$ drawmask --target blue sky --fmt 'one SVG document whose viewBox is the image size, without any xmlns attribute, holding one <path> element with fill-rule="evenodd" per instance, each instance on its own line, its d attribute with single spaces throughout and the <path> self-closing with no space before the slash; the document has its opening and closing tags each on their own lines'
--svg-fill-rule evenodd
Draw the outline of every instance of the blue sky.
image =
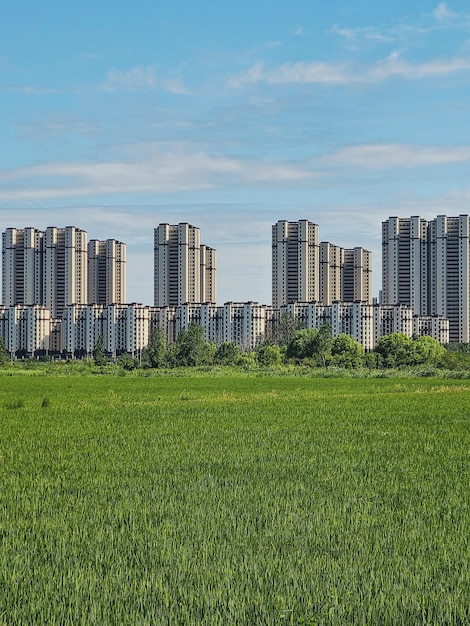
<svg viewBox="0 0 470 626">
<path fill-rule="evenodd" d="M 117 238 L 128 244 L 128 300 L 153 304 L 153 228 L 160 223 L 186 221 L 201 227 L 201 241 L 218 249 L 218 301 L 243 300 L 271 301 L 271 225 L 279 219 L 308 219 L 320 224 L 320 239 L 347 247 L 362 246 L 373 251 L 374 296 L 381 285 L 381 221 L 392 215 L 456 215 L 470 212 L 470 8 L 467 2 L 403 2 L 286 0 L 221 2 L 181 0 L 172 4 L 155 0 L 115 1 L 101 0 L 21 0 L 3 5 L 0 27 L 0 229 L 75 225 L 88 231 L 89 238 Z"/>
</svg>

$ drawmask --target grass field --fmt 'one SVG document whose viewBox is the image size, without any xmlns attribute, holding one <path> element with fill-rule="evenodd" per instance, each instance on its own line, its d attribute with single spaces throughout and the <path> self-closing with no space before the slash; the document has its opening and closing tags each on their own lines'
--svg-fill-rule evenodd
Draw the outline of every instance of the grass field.
<svg viewBox="0 0 470 626">
<path fill-rule="evenodd" d="M 176 624 L 241 625 L 316 624 L 470 624 L 470 381 L 375 379 L 336 380 L 240 375 L 209 377 L 158 377 L 0 376 L 0 625 Z"/>
</svg>

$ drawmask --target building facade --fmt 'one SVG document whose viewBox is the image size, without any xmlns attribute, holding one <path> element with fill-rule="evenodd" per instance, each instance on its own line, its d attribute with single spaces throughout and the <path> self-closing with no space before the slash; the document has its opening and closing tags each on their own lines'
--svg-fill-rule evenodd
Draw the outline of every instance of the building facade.
<svg viewBox="0 0 470 626">
<path fill-rule="evenodd" d="M 305 220 L 294 222 L 279 220 L 272 228 L 272 303 L 274 308 L 278 308 L 288 303 L 300 301 L 318 301 L 320 294 L 320 258 L 319 225 Z"/>
<path fill-rule="evenodd" d="M 279 308 L 287 304 L 297 302 L 316 302 L 329 305 L 336 301 L 352 302 L 359 301 L 371 303 L 372 265 L 371 253 L 363 248 L 346 249 L 327 242 L 319 242 L 319 228 L 317 224 L 303 220 L 289 222 L 280 220 L 272 228 L 272 299 L 274 308 Z"/>
<path fill-rule="evenodd" d="M 33 228 L 18 229 L 9 227 L 2 235 L 2 282 L 3 304 L 7 306 L 22 305 L 44 304 L 44 232 Z"/>
<path fill-rule="evenodd" d="M 52 317 L 60 317 L 65 306 L 76 303 L 87 303 L 87 236 L 86 232 L 72 226 L 64 228 L 48 227 L 45 232 L 32 228 L 19 229 L 9 228 L 3 234 L 3 248 L 2 252 L 3 262 L 2 271 L 3 303 L 9 307 L 17 304 L 45 306 L 50 310 Z"/>
<path fill-rule="evenodd" d="M 110 239 L 103 241 L 93 240 L 87 244 L 87 232 L 73 226 L 63 228 L 49 227 L 44 231 L 33 228 L 18 229 L 9 227 L 2 235 L 2 278 L 3 304 L 7 306 L 22 305 L 40 305 L 48 308 L 53 318 L 60 318 L 66 306 L 74 304 L 84 305 L 89 303 L 104 304 L 121 303 L 126 301 L 126 244 Z"/>
<path fill-rule="evenodd" d="M 216 250 L 200 243 L 200 229 L 187 223 L 181 223 L 176 225 L 160 224 L 154 231 L 154 306 L 177 306 L 186 303 L 216 302 Z"/>
<path fill-rule="evenodd" d="M 449 337 L 451 342 L 470 342 L 470 224 L 468 214 L 455 217 L 441 215 L 429 221 L 417 216 L 406 218 L 392 217 L 382 223 L 382 253 L 383 261 L 381 302 L 385 304 L 399 304 L 409 306 L 415 315 L 428 316 L 441 316 L 449 319 Z"/>
<path fill-rule="evenodd" d="M 65 307 L 72 304 L 86 304 L 88 295 L 87 236 L 87 232 L 73 226 L 69 226 L 64 228 L 48 227 L 45 232 L 44 239 L 45 258 L 44 273 L 44 304 L 51 312 L 51 316 L 55 318 L 60 317 Z"/>
<path fill-rule="evenodd" d="M 430 304 L 428 313 L 432 315 L 442 315 L 449 319 L 450 337 L 450 342 L 470 342 L 470 219 L 468 215 L 461 215 L 457 217 L 448 217 L 441 214 L 429 223 L 429 257 L 430 277 L 428 290 Z"/>
<path fill-rule="evenodd" d="M 11 307 L 0 306 L 0 335 L 4 340 L 8 351 L 15 356 L 37 356 L 47 353 L 69 358 L 91 357 L 100 337 L 104 339 L 104 350 L 113 358 L 125 352 L 138 359 L 148 344 L 152 331 L 157 328 L 164 329 L 167 342 L 174 343 L 180 331 L 194 324 L 202 325 L 205 332 L 205 339 L 219 345 L 224 342 L 235 342 L 242 351 L 253 350 L 264 336 L 273 334 L 283 315 L 290 314 L 302 327 L 319 329 L 325 324 L 330 324 L 333 338 L 343 333 L 351 336 L 367 350 L 371 350 L 381 336 L 397 332 L 412 335 L 429 335 L 441 343 L 447 343 L 449 339 L 449 322 L 441 316 L 416 316 L 406 305 L 373 305 L 362 302 L 347 303 L 337 302 L 327 305 L 312 303 L 291 303 L 278 309 L 255 302 L 226 302 L 222 307 L 211 304 L 186 304 L 176 307 L 150 307 L 138 303 L 105 305 L 70 305 L 64 308 L 61 319 L 52 319 L 47 307 L 18 305 Z"/>
<path fill-rule="evenodd" d="M 88 303 L 102 304 L 105 305 L 126 303 L 126 244 L 112 239 L 108 239 L 104 241 L 96 240 L 91 240 L 88 244 Z"/>
<path fill-rule="evenodd" d="M 39 305 L 21 305 L 9 306 L 0 305 L 0 335 L 4 340 L 6 348 L 12 355 L 26 357 L 36 356 L 40 354 L 47 354 L 50 349 L 50 334 L 54 327 L 49 311 L 46 307 Z"/>
<path fill-rule="evenodd" d="M 351 302 L 361 301 L 372 304 L 372 256 L 371 252 L 360 247 L 356 247 L 352 249 L 346 249 L 327 242 L 320 242 L 320 290 L 319 303 L 329 305 L 336 301 Z"/>
</svg>

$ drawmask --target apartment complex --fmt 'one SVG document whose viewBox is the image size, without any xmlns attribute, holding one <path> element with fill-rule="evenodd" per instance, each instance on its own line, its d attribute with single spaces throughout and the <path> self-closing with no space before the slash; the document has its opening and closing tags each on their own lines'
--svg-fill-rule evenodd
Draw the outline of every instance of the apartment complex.
<svg viewBox="0 0 470 626">
<path fill-rule="evenodd" d="M 113 356 L 125 352 L 135 355 L 146 346 L 152 329 L 163 328 L 169 342 L 175 341 L 180 330 L 199 323 L 205 330 L 206 339 L 214 342 L 235 341 L 241 349 L 249 350 L 256 346 L 260 337 L 273 331 L 285 312 L 307 328 L 319 328 L 326 323 L 331 325 L 333 336 L 346 332 L 367 349 L 372 349 L 380 337 L 393 332 L 432 336 L 441 343 L 470 341 L 470 223 L 467 214 L 456 217 L 439 216 L 429 222 L 417 216 L 409 218 L 391 217 L 383 223 L 383 290 L 380 304 L 371 303 L 371 252 L 358 247 L 348 249 L 326 242 L 319 242 L 319 226 L 304 219 L 296 222 L 278 221 L 272 228 L 273 305 L 266 305 L 255 302 L 229 302 L 217 307 L 215 294 L 216 250 L 200 243 L 200 229 L 184 222 L 177 225 L 161 224 L 154 230 L 155 251 L 154 270 L 155 305 L 126 304 L 126 245 L 113 239 L 87 241 L 87 233 L 75 227 L 7 229 L 3 234 L 3 256 L 2 279 L 4 304 L 0 306 L 0 333 L 12 355 L 36 355 L 46 352 L 64 356 L 83 356 L 91 354 L 99 337 L 103 337 L 106 351 Z"/>
<path fill-rule="evenodd" d="M 386 304 L 402 304 L 410 306 L 416 315 L 441 315 L 449 320 L 450 342 L 470 342 L 470 222 L 468 214 L 455 217 L 441 215 L 429 221 L 417 216 L 406 218 L 391 217 L 382 223 L 382 282 L 383 286 L 381 301 Z"/>
<path fill-rule="evenodd" d="M 187 223 L 180 223 L 176 225 L 160 224 L 154 231 L 154 304 L 159 307 L 170 306 L 176 306 L 186 303 L 216 302 L 216 250 L 200 243 L 200 229 Z"/>
<path fill-rule="evenodd" d="M 0 306 L 0 335 L 4 340 L 8 351 L 15 356 L 35 356 L 46 354 L 76 358 L 91 356 L 99 338 L 103 338 L 105 351 L 114 357 L 124 352 L 138 357 L 147 345 L 153 328 L 162 328 L 169 343 L 174 342 L 180 331 L 196 323 L 204 328 L 206 340 L 218 344 L 232 340 L 244 351 L 254 349 L 263 336 L 273 334 L 283 315 L 289 314 L 305 328 L 319 328 L 329 323 L 334 337 L 341 333 L 349 334 L 367 350 L 371 350 L 381 336 L 396 332 L 412 335 L 429 335 L 443 344 L 449 341 L 449 322 L 441 316 L 416 316 L 406 305 L 384 305 L 359 302 L 336 302 L 330 305 L 312 303 L 292 303 L 278 309 L 255 302 L 227 302 L 221 306 L 210 303 L 181 305 L 177 307 L 151 307 L 137 303 L 104 305 L 95 304 L 66 306 L 60 319 L 52 319 L 47 307 L 18 305 L 11 307 Z"/>
<path fill-rule="evenodd" d="M 65 307 L 72 304 L 86 304 L 90 301 L 106 304 L 125 300 L 125 244 L 111 240 L 105 242 L 93 241 L 87 244 L 87 232 L 73 226 L 63 228 L 49 227 L 44 231 L 33 228 L 18 229 L 9 227 L 2 235 L 3 242 L 2 255 L 3 259 L 2 273 L 3 302 L 6 306 L 23 305 L 38 305 L 47 307 L 52 318 L 60 318 Z"/>
<path fill-rule="evenodd" d="M 371 253 L 363 248 L 345 249 L 327 242 L 319 242 L 319 226 L 306 220 L 291 222 L 280 220 L 272 228 L 272 299 L 274 308 L 279 308 L 284 305 L 296 302 L 318 302 L 326 305 L 336 301 L 358 301 L 371 302 L 371 274 L 372 270 Z"/>
</svg>

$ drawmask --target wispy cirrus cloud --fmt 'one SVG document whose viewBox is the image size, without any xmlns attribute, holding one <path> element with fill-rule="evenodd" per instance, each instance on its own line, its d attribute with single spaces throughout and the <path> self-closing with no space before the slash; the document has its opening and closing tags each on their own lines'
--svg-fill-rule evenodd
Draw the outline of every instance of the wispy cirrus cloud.
<svg viewBox="0 0 470 626">
<path fill-rule="evenodd" d="M 266 67 L 261 63 L 257 63 L 244 72 L 230 78 L 228 83 L 230 87 L 241 88 L 247 85 L 259 83 L 276 84 L 360 84 L 380 82 L 395 78 L 410 79 L 423 79 L 444 76 L 458 72 L 470 70 L 470 57 L 456 57 L 445 59 L 434 59 L 430 61 L 415 63 L 410 62 L 403 58 L 399 52 L 395 51 L 384 59 L 368 66 L 346 63 L 311 61 L 302 61 L 294 63 L 287 63 L 273 67 Z"/>
<path fill-rule="evenodd" d="M 433 17 L 439 22 L 441 22 L 455 18 L 459 15 L 452 11 L 449 6 L 446 2 L 440 2 L 437 6 L 432 12 Z"/>
<path fill-rule="evenodd" d="M 323 163 L 328 166 L 341 166 L 367 168 L 371 169 L 404 168 L 439 165 L 463 162 L 470 162 L 470 146 L 436 146 L 414 145 L 391 143 L 372 143 L 347 147 L 335 153 L 322 158 Z"/>
<path fill-rule="evenodd" d="M 87 197 L 103 195 L 163 194 L 237 187 L 272 186 L 287 186 L 303 184 L 312 184 L 336 177 L 338 168 L 343 169 L 393 170 L 461 163 L 470 163 L 470 146 L 433 146 L 392 143 L 368 143 L 343 148 L 333 153 L 314 157 L 307 157 L 297 162 L 237 158 L 212 154 L 204 150 L 196 150 L 185 144 L 168 147 L 152 144 L 131 150 L 132 158 L 95 163 L 83 162 L 60 162 L 0 171 L 0 202 L 17 201 L 37 201 L 49 199 Z"/>
<path fill-rule="evenodd" d="M 157 81 L 155 70 L 150 66 L 137 66 L 127 70 L 111 69 L 108 73 L 106 81 L 102 85 L 103 90 L 110 91 L 138 91 L 150 89 L 156 89 Z"/>
<path fill-rule="evenodd" d="M 354 28 L 340 27 L 337 23 L 330 28 L 328 32 L 338 35 L 348 42 L 352 43 L 363 39 L 376 42 L 387 43 L 396 41 L 396 35 L 389 32 L 381 32 L 380 29 L 372 27 L 366 27 Z"/>
<path fill-rule="evenodd" d="M 470 13 L 453 11 L 447 2 L 441 2 L 430 12 L 422 13 L 414 23 L 401 20 L 397 23 L 386 24 L 375 26 L 350 27 L 338 24 L 334 24 L 327 32 L 339 36 L 347 48 L 354 49 L 365 43 L 376 43 L 380 44 L 394 42 L 398 45 L 412 44 L 416 38 L 428 35 L 436 31 L 449 30 L 468 30 L 470 26 Z"/>
<path fill-rule="evenodd" d="M 169 193 L 218 188 L 235 184 L 255 185 L 261 183 L 276 184 L 280 182 L 300 181 L 314 178 L 320 174 L 301 164 L 277 161 L 257 161 L 250 159 L 240 159 L 209 154 L 203 150 L 197 151 L 184 146 L 175 146 L 171 149 L 161 149 L 156 146 L 142 157 L 127 161 L 119 160 L 97 163 L 57 163 L 0 171 L 0 200 L 17 200 L 89 196 L 107 194 L 151 193 Z"/>
<path fill-rule="evenodd" d="M 190 93 L 185 85 L 181 73 L 183 66 L 175 70 L 160 76 L 150 64 L 149 66 L 137 66 L 126 70 L 112 69 L 108 72 L 106 79 L 100 86 L 100 89 L 111 92 L 134 92 L 149 91 L 160 89 L 178 95 Z"/>
<path fill-rule="evenodd" d="M 18 86 L 12 85 L 0 85 L 0 91 L 8 92 L 13 93 L 20 93 L 28 95 L 44 95 L 53 94 L 64 93 L 64 89 L 57 88 L 53 88 L 41 87 L 33 85 L 22 85 Z"/>
<path fill-rule="evenodd" d="M 178 95 L 190 93 L 184 83 L 180 68 L 159 77 L 152 66 L 137 66 L 128 70 L 110 69 L 104 82 L 97 84 L 66 86 L 62 87 L 45 87 L 33 85 L 18 85 L 0 84 L 0 91 L 34 95 L 66 93 L 91 93 L 97 91 L 114 93 L 125 92 L 137 92 L 152 91 L 158 89 Z"/>
</svg>

